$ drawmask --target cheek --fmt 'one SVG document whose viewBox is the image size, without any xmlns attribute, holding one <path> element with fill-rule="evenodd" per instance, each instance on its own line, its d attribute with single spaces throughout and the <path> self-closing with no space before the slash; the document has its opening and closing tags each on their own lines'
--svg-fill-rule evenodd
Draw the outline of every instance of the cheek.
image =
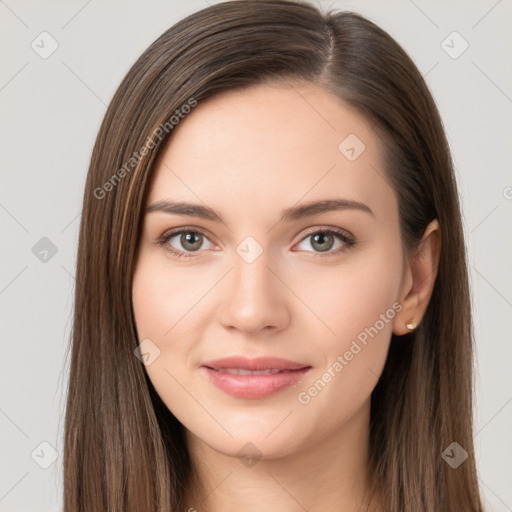
<svg viewBox="0 0 512 512">
<path fill-rule="evenodd" d="M 155 351 L 158 355 L 151 364 L 144 367 L 158 392 L 164 398 L 182 393 L 178 384 L 170 377 L 170 373 L 181 382 L 185 381 L 193 361 L 194 348 L 202 323 L 208 313 L 204 310 L 208 302 L 202 300 L 211 288 L 212 280 L 196 271 L 182 271 L 170 267 L 161 254 L 154 254 L 149 251 L 141 254 L 135 270 L 132 286 L 132 302 L 139 344 L 148 338 L 156 346 Z"/>
<path fill-rule="evenodd" d="M 207 290 L 207 284 L 201 279 L 197 272 L 181 272 L 169 269 L 162 257 L 150 254 L 143 254 L 137 264 L 132 285 L 132 298 L 134 313 L 139 340 L 148 337 L 156 340 L 161 345 L 165 344 L 166 340 L 171 340 L 174 333 L 185 328 L 191 323 L 196 312 L 194 305 L 200 302 L 201 297 Z"/>
<path fill-rule="evenodd" d="M 132 288 L 132 298 L 134 313 L 138 336 L 140 341 L 145 338 L 155 339 L 156 340 L 162 338 L 167 330 L 172 326 L 169 314 L 170 309 L 168 308 L 171 295 L 165 292 L 167 288 L 164 281 L 162 281 L 160 272 L 153 266 L 147 264 L 143 258 L 138 264 L 135 273 Z"/>
<path fill-rule="evenodd" d="M 170 273 L 157 258 L 152 258 L 150 254 L 143 254 L 137 263 L 132 284 L 132 302 L 139 343 L 147 343 L 148 338 L 152 342 L 145 346 L 150 353 L 151 361 L 144 367 L 157 393 L 171 411 L 180 411 L 188 402 L 180 383 L 186 381 L 186 367 L 184 363 L 189 347 L 182 341 L 192 337 L 187 335 L 187 313 L 194 302 L 183 281 L 175 272 Z M 189 281 L 190 290 L 195 290 Z"/>
<path fill-rule="evenodd" d="M 376 251 L 367 251 L 367 255 L 353 258 L 337 268 L 331 268 L 328 273 L 322 268 L 301 278 L 300 292 L 308 305 L 321 322 L 314 324 L 328 334 L 324 339 L 331 339 L 331 349 L 355 337 L 378 322 L 377 327 L 389 334 L 392 329 L 391 322 L 385 321 L 396 315 L 398 305 L 395 303 L 400 287 L 402 267 L 401 254 L 397 251 L 374 250 Z M 385 315 L 383 327 L 381 320 Z"/>
<path fill-rule="evenodd" d="M 323 287 L 318 285 L 323 281 L 316 275 L 302 281 L 302 292 L 308 304 L 321 320 L 323 324 L 315 323 L 323 334 L 316 337 L 316 351 L 324 356 L 319 371 L 300 389 L 308 394 L 307 386 L 316 386 L 311 392 L 311 396 L 322 395 L 317 405 L 348 400 L 347 391 L 354 400 L 353 405 L 360 403 L 370 395 L 384 367 L 395 318 L 402 307 L 397 301 L 402 269 L 401 253 L 397 251 L 388 251 L 384 245 L 383 248 L 365 252 L 366 256 L 347 261 L 347 265 L 341 265 L 337 271 L 329 274 L 329 279 L 324 279 Z M 330 389 L 326 392 L 322 391 L 324 386 Z"/>
</svg>

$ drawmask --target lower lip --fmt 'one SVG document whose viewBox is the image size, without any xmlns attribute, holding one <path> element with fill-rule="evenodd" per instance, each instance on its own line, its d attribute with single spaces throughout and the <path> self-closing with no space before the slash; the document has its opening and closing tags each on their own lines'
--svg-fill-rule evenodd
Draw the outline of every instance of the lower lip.
<svg viewBox="0 0 512 512">
<path fill-rule="evenodd" d="M 283 389 L 288 387 L 298 382 L 312 368 L 309 367 L 298 370 L 293 370 L 270 375 L 239 375 L 220 372 L 207 367 L 201 367 L 201 371 L 203 371 L 214 385 L 229 395 L 240 398 L 251 399 L 261 399 L 272 395 Z"/>
</svg>

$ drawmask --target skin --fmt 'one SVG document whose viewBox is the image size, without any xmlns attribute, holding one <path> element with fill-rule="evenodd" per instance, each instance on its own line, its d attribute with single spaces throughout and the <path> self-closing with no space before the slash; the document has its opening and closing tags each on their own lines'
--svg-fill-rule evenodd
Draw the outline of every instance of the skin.
<svg viewBox="0 0 512 512">
<path fill-rule="evenodd" d="M 430 223 L 419 249 L 409 261 L 402 256 L 397 197 L 385 177 L 381 141 L 364 118 L 343 101 L 315 85 L 258 85 L 241 91 L 228 91 L 200 103 L 176 128 L 153 170 L 147 206 L 163 199 L 205 205 L 218 211 L 225 222 L 155 211 L 145 214 L 133 286 L 133 304 L 139 341 L 149 338 L 161 352 L 145 370 L 165 404 L 185 427 L 187 446 L 208 498 L 205 503 L 212 512 L 278 510 L 282 512 L 358 510 L 366 485 L 371 394 L 383 369 L 392 333 L 406 334 L 408 321 L 420 322 L 428 304 L 436 277 L 440 246 L 438 221 Z M 300 383 L 261 400 L 235 398 L 214 387 L 199 371 L 202 362 L 232 355 L 274 356 L 305 363 L 313 367 Z M 402 307 L 368 342 L 307 404 L 298 402 L 298 394 L 309 389 L 365 329 L 374 325 L 396 303 Z M 330 211 L 289 222 L 279 222 L 282 209 L 312 201 L 341 198 L 365 203 L 374 214 L 356 209 Z M 166 231 L 183 226 L 204 231 L 191 258 L 176 258 L 157 242 Z M 358 241 L 352 248 L 334 237 L 330 256 L 323 256 L 311 234 L 331 227 L 344 228 Z M 367 147 L 355 161 L 348 160 L 337 147 L 350 134 L 355 134 Z M 250 264 L 235 250 L 248 235 L 255 239 L 264 252 Z M 237 453 L 250 441 L 258 455 L 251 465 Z M 166 244 L 186 253 L 178 234 Z M 202 510 L 189 488 L 187 506 Z M 384 510 L 384 505 L 376 495 L 375 510 Z"/>
</svg>

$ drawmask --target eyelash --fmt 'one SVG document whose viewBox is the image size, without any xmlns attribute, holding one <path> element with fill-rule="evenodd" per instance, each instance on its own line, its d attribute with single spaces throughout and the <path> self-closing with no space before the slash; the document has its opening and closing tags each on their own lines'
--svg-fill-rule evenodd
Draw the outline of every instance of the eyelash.
<svg viewBox="0 0 512 512">
<path fill-rule="evenodd" d="M 355 246 L 357 242 L 354 238 L 348 235 L 346 231 L 339 228 L 333 228 L 333 227 L 326 229 L 317 229 L 307 232 L 303 238 L 299 242 L 299 243 L 311 236 L 320 233 L 334 235 L 345 245 L 334 251 L 329 251 L 325 253 L 315 253 L 315 257 L 330 257 L 351 248 Z M 188 258 L 196 256 L 192 252 L 188 253 L 183 251 L 179 251 L 166 244 L 170 239 L 177 235 L 185 233 L 197 233 L 202 235 L 207 238 L 207 236 L 201 229 L 189 227 L 184 227 L 174 230 L 165 232 L 158 240 L 158 244 L 177 258 Z M 202 251 L 193 251 L 197 253 Z"/>
</svg>

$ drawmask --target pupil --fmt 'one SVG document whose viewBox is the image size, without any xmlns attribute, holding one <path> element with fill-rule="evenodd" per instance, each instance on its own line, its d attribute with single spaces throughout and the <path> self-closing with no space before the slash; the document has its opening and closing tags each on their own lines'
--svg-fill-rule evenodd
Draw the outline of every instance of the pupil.
<svg viewBox="0 0 512 512">
<path fill-rule="evenodd" d="M 313 247 L 320 239 L 320 244 L 324 243 L 325 245 L 325 240 L 328 239 L 331 243 L 327 243 L 327 248 L 324 244 L 324 246 L 320 245 L 321 246 L 317 249 L 322 252 L 330 250 L 332 247 L 332 235 L 325 233 L 319 233 L 313 236 Z"/>
</svg>

